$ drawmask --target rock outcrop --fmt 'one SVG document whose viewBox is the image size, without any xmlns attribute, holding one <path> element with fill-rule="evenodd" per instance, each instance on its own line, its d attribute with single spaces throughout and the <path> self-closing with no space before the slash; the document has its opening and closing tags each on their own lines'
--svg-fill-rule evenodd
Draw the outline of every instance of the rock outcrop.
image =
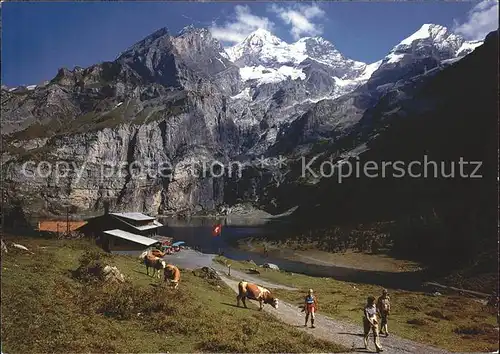
<svg viewBox="0 0 500 354">
<path fill-rule="evenodd" d="M 112 282 L 119 283 L 124 283 L 125 279 L 124 275 L 120 272 L 116 266 L 110 266 L 108 265 L 103 268 L 102 273 L 105 282 L 108 283 L 114 283 Z"/>
</svg>

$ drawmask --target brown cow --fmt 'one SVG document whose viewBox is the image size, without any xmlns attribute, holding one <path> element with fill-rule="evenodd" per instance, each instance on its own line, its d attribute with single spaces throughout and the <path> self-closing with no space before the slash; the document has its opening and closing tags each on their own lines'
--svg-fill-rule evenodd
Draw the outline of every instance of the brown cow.
<svg viewBox="0 0 500 354">
<path fill-rule="evenodd" d="M 241 305 L 240 304 L 240 300 L 242 301 L 245 308 L 247 308 L 245 300 L 247 298 L 253 300 L 259 301 L 259 310 L 262 310 L 264 304 L 268 304 L 272 306 L 277 309 L 278 307 L 278 299 L 274 297 L 268 289 L 264 288 L 252 283 L 241 281 L 238 285 L 237 306 Z"/>
<path fill-rule="evenodd" d="M 164 273 L 164 280 L 169 282 L 173 287 L 175 289 L 177 289 L 179 284 L 180 278 L 180 271 L 175 265 L 169 264 L 165 266 Z"/>
<path fill-rule="evenodd" d="M 153 277 L 154 277 L 156 273 L 159 279 L 160 277 L 160 270 L 165 268 L 166 266 L 166 262 L 158 257 L 155 256 L 150 253 L 152 252 L 145 252 L 139 256 L 143 259 L 145 266 L 146 264 L 147 275 L 149 275 L 149 268 L 153 268 Z"/>
</svg>

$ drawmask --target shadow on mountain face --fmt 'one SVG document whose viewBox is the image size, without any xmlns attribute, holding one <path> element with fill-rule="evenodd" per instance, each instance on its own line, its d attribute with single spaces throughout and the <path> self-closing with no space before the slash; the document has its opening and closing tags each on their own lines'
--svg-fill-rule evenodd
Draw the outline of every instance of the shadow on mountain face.
<svg viewBox="0 0 500 354">
<path fill-rule="evenodd" d="M 497 208 L 498 118 L 498 30 L 488 35 L 483 45 L 461 60 L 422 82 L 416 90 L 412 91 L 410 99 L 398 100 L 398 96 L 384 97 L 359 122 L 356 135 L 347 137 L 354 145 L 365 125 L 373 125 L 374 133 L 368 143 L 368 150 L 359 156 L 361 167 L 365 161 L 373 161 L 380 167 L 384 161 L 402 161 L 406 169 L 411 162 L 418 161 L 422 167 L 425 160 L 437 162 L 437 171 L 433 164 L 428 165 L 427 177 L 412 178 L 406 173 L 404 177 L 398 178 L 391 175 L 390 168 L 385 178 L 369 178 L 361 172 L 361 176 L 346 178 L 340 183 L 334 178 L 325 178 L 316 187 L 308 189 L 310 195 L 292 217 L 307 228 L 331 225 L 351 225 L 381 221 L 395 221 L 399 225 L 406 225 L 407 229 L 398 241 L 397 248 L 417 258 L 421 256 L 438 259 L 442 262 L 464 262 L 485 251 L 496 249 L 497 235 Z M 427 220 L 431 218 L 437 221 L 440 230 L 418 229 L 419 220 Z M 463 166 L 463 173 L 470 176 L 473 172 L 481 178 L 460 177 L 459 160 L 476 163 Z M 454 164 L 454 177 L 442 177 L 451 173 Z M 425 172 L 414 167 L 413 173 Z"/>
</svg>

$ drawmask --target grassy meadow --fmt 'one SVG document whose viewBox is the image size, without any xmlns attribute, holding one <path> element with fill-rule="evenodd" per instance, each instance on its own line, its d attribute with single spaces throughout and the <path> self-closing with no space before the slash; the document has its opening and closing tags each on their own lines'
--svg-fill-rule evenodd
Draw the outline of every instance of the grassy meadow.
<svg viewBox="0 0 500 354">
<path fill-rule="evenodd" d="M 181 282 L 178 291 L 166 288 L 160 280 L 146 276 L 144 266 L 137 258 L 105 254 L 86 240 L 59 240 L 24 238 L 5 236 L 9 253 L 2 253 L 2 295 L 1 302 L 2 320 L 1 327 L 2 351 L 7 353 L 78 352 L 277 352 L 344 352 L 350 350 L 339 345 L 316 339 L 310 335 L 287 325 L 264 312 L 260 312 L 253 306 L 248 309 L 235 308 L 235 293 L 223 284 L 196 276 L 189 271 L 182 270 Z M 106 283 L 84 272 L 75 272 L 81 265 L 93 262 L 115 266 L 126 276 L 126 283 Z M 13 241 L 29 248 L 34 255 L 8 246 Z"/>
</svg>

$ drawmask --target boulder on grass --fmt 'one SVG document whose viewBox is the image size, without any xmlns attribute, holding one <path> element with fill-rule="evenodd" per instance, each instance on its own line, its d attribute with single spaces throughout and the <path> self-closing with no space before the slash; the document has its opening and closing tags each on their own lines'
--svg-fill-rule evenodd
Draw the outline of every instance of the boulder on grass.
<svg viewBox="0 0 500 354">
<path fill-rule="evenodd" d="M 210 284 L 219 288 L 223 284 L 222 281 L 221 277 L 219 275 L 216 270 L 210 267 L 201 267 L 203 268 L 198 268 L 192 271 L 193 275 L 194 275 L 203 279 L 204 279 Z"/>
<path fill-rule="evenodd" d="M 104 279 L 105 282 L 114 282 L 121 283 L 125 282 L 125 278 L 123 274 L 120 272 L 116 266 L 110 267 L 112 266 L 107 265 L 103 268 L 102 273 L 102 275 Z"/>
<path fill-rule="evenodd" d="M 193 275 L 206 279 L 221 280 L 221 279 L 216 270 L 212 268 L 208 267 L 204 267 L 193 270 Z"/>
</svg>

